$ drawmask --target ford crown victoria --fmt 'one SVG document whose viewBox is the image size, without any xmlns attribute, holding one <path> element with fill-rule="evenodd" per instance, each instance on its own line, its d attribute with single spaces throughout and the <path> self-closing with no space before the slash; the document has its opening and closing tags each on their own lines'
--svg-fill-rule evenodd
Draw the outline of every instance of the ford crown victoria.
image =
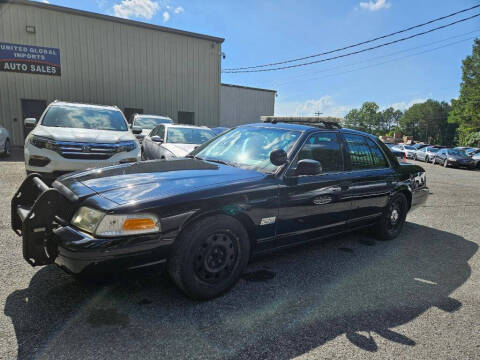
<svg viewBox="0 0 480 360">
<path fill-rule="evenodd" d="M 12 229 L 23 238 L 23 256 L 33 267 L 55 263 L 69 273 L 101 277 L 103 273 L 164 263 L 172 279 L 185 294 L 195 299 L 208 299 L 222 294 L 236 283 L 252 255 L 270 250 L 370 226 L 379 239 L 393 239 L 401 232 L 408 211 L 425 200 L 428 193 L 424 169 L 414 164 L 400 164 L 387 147 L 375 137 L 361 132 L 341 128 L 336 123 L 320 122 L 310 124 L 262 123 L 241 126 L 230 130 L 196 148 L 187 158 L 130 163 L 69 174 L 59 178 L 49 188 L 38 174 L 30 174 L 12 198 Z"/>
</svg>

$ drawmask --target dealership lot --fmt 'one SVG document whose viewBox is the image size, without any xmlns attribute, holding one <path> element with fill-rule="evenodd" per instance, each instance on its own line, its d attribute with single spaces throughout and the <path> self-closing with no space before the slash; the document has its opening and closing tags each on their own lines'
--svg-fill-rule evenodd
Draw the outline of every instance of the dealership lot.
<svg viewBox="0 0 480 360">
<path fill-rule="evenodd" d="M 379 242 L 364 234 L 356 234 L 314 243 L 255 259 L 237 286 L 223 297 L 207 302 L 195 302 L 184 297 L 160 271 L 152 270 L 127 274 L 104 285 L 88 285 L 77 282 L 55 267 L 32 268 L 22 259 L 20 239 L 10 229 L 10 198 L 24 177 L 24 165 L 17 153 L 10 161 L 1 161 L 0 185 L 0 299 L 4 311 L 0 316 L 0 358 L 139 358 L 293 358 L 367 358 L 375 355 L 385 358 L 476 358 L 480 350 L 480 258 L 478 250 L 480 242 L 480 172 L 454 169 L 420 163 L 427 171 L 427 181 L 432 193 L 425 205 L 409 215 L 403 232 L 395 241 Z"/>
</svg>

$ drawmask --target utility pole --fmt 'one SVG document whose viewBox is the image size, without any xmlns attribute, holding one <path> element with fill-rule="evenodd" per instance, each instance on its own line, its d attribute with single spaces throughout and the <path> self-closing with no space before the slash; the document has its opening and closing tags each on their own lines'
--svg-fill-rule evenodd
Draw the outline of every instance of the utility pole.
<svg viewBox="0 0 480 360">
<path fill-rule="evenodd" d="M 318 111 L 313 114 L 318 117 L 322 114 L 324 113 Z"/>
</svg>

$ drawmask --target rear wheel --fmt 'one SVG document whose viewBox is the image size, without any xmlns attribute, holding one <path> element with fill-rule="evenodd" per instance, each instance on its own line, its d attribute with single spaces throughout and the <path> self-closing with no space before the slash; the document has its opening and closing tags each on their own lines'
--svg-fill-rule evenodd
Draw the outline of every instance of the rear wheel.
<svg viewBox="0 0 480 360">
<path fill-rule="evenodd" d="M 210 299 L 220 295 L 232 287 L 237 282 L 248 263 L 250 252 L 250 244 L 247 232 L 243 226 L 238 220 L 226 215 L 215 215 L 198 221 L 190 225 L 182 232 L 173 245 L 172 252 L 168 264 L 168 271 L 175 284 L 188 296 L 195 299 Z"/>
<path fill-rule="evenodd" d="M 408 203 L 406 197 L 402 193 L 398 193 L 391 198 L 382 216 L 377 223 L 374 228 L 374 233 L 378 239 L 383 240 L 391 240 L 397 237 L 401 231 L 405 222 L 407 212 L 408 208 Z"/>
<path fill-rule="evenodd" d="M 11 155 L 11 144 L 9 139 L 7 138 L 5 142 L 3 152 L 3 156 L 7 157 Z"/>
</svg>

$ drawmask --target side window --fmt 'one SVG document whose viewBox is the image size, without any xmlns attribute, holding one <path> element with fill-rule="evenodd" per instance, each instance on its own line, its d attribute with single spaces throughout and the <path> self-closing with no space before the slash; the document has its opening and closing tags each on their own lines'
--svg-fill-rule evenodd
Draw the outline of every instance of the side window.
<svg viewBox="0 0 480 360">
<path fill-rule="evenodd" d="M 368 138 L 362 136 L 349 134 L 344 134 L 347 145 L 347 151 L 350 157 L 352 169 L 367 169 L 388 167 L 388 163 L 383 154 L 376 144 Z"/>
<path fill-rule="evenodd" d="M 367 139 L 368 144 L 370 148 L 373 160 L 374 166 L 374 167 L 378 168 L 382 168 L 387 167 L 389 166 L 388 162 L 385 157 L 383 153 L 379 147 L 373 140 L 369 139 Z"/>
<path fill-rule="evenodd" d="M 338 140 L 337 133 L 322 132 L 311 135 L 300 150 L 297 156 L 297 160 L 309 159 L 319 161 L 324 172 L 340 171 L 343 170 L 343 157 L 341 148 Z"/>
<path fill-rule="evenodd" d="M 159 125 L 158 127 L 157 125 L 157 133 L 156 135 L 160 136 L 163 140 L 165 136 L 165 127 L 163 125 Z"/>
<path fill-rule="evenodd" d="M 158 131 L 158 127 L 154 127 L 156 128 L 153 128 L 149 134 L 150 137 L 152 137 L 156 135 L 157 135 Z"/>
</svg>

